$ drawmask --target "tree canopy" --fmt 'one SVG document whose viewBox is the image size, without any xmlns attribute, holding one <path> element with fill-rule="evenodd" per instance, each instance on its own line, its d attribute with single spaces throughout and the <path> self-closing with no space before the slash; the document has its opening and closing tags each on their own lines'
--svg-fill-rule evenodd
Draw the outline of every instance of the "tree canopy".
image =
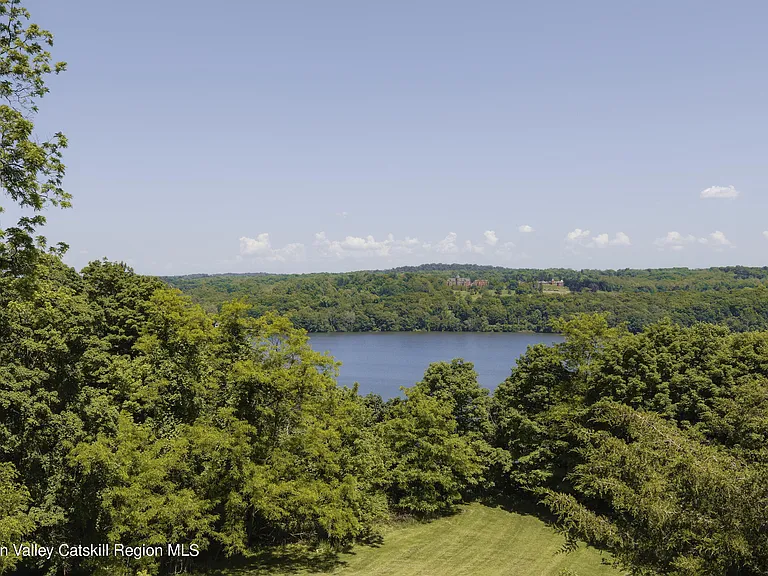
<svg viewBox="0 0 768 576">
<path fill-rule="evenodd" d="M 364 331 L 557 331 L 556 321 L 587 313 L 607 313 L 610 327 L 624 324 L 632 333 L 667 318 L 686 327 L 701 322 L 724 324 L 734 331 L 768 330 L 768 268 L 726 267 L 697 270 L 682 269 L 626 270 L 512 269 L 464 265 L 426 265 L 385 271 L 289 275 L 200 275 L 162 278 L 170 285 L 180 289 L 210 312 L 216 312 L 223 303 L 234 297 L 243 299 L 253 306 L 253 315 L 276 311 L 290 318 L 294 324 L 311 332 Z M 457 275 L 488 280 L 488 286 L 456 289 L 447 284 L 448 278 Z M 564 280 L 564 289 L 546 290 L 537 282 L 554 278 Z"/>
<path fill-rule="evenodd" d="M 47 76 L 65 71 L 66 65 L 62 62 L 53 62 L 49 49 L 53 44 L 53 34 L 28 21 L 31 15 L 19 0 L 0 0 L 0 190 L 21 208 L 27 210 L 12 227 L 0 227 L 0 273 L 30 274 L 37 252 L 46 248 L 46 238 L 40 235 L 35 236 L 36 229 L 45 223 L 45 217 L 39 213 L 49 206 L 69 207 L 71 196 L 61 188 L 65 169 L 62 159 L 62 150 L 68 145 L 64 134 L 56 133 L 50 139 L 38 140 L 35 135 L 33 119 L 38 110 L 38 101 L 48 93 Z M 67 245 L 60 244 L 54 249 L 64 251 Z"/>
</svg>

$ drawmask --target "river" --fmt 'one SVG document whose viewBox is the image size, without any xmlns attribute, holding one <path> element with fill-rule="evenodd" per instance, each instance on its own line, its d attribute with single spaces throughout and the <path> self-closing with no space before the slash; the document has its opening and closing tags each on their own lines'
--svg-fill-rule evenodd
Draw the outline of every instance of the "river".
<svg viewBox="0 0 768 576">
<path fill-rule="evenodd" d="M 431 362 L 446 361 L 459 357 L 474 363 L 480 384 L 486 388 L 493 389 L 509 376 L 516 359 L 525 352 L 528 346 L 539 343 L 551 344 L 563 341 L 562 336 L 551 334 L 452 332 L 415 333 L 411 332 L 369 332 L 365 333 L 316 333 L 310 335 L 310 343 L 315 350 L 328 352 L 342 363 L 338 380 L 339 384 L 350 386 L 355 382 L 359 382 L 361 395 L 371 392 L 379 394 L 386 399 L 398 395 L 400 386 L 411 386 L 422 378 L 424 371 Z"/>
</svg>

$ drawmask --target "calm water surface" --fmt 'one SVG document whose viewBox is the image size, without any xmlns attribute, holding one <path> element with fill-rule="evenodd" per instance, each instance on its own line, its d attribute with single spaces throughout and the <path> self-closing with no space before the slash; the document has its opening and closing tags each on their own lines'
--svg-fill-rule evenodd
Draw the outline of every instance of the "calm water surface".
<svg viewBox="0 0 768 576">
<path fill-rule="evenodd" d="M 539 343 L 552 344 L 563 340 L 562 336 L 549 334 L 444 332 L 419 333 L 401 332 L 375 332 L 371 333 L 320 333 L 310 335 L 310 343 L 315 350 L 328 352 L 341 362 L 339 384 L 350 386 L 355 382 L 360 383 L 360 394 L 377 393 L 386 399 L 398 395 L 400 386 L 410 386 L 420 380 L 428 365 L 433 362 L 450 360 L 459 357 L 474 363 L 481 385 L 492 389 L 508 377 L 517 358 L 526 351 L 528 346 Z"/>
</svg>

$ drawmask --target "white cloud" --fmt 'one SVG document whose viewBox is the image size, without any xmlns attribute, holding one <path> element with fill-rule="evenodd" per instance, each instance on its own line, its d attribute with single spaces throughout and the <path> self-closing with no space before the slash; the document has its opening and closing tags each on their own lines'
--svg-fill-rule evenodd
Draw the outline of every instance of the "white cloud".
<svg viewBox="0 0 768 576">
<path fill-rule="evenodd" d="M 348 236 L 338 244 L 345 250 L 362 251 L 381 251 L 388 252 L 388 249 L 394 241 L 393 235 L 389 234 L 386 240 L 380 241 L 376 241 L 374 237 L 370 235 L 364 238 L 360 237 Z"/>
<path fill-rule="evenodd" d="M 666 237 L 658 238 L 653 243 L 661 250 L 668 249 L 677 251 L 681 251 L 687 246 L 698 243 L 698 244 L 712 247 L 717 250 L 721 250 L 726 247 L 733 247 L 733 245 L 723 232 L 719 231 L 714 232 L 705 237 L 696 237 L 692 235 L 683 235 L 675 231 L 667 233 Z"/>
<path fill-rule="evenodd" d="M 402 240 L 396 240 L 392 233 L 382 240 L 377 240 L 371 234 L 365 237 L 347 236 L 342 240 L 330 240 L 324 232 L 317 232 L 313 245 L 321 256 L 326 257 L 346 258 L 373 257 L 389 257 L 399 254 L 411 254 L 420 249 L 429 249 L 429 244 L 424 244 L 417 238 L 406 237 Z"/>
<path fill-rule="evenodd" d="M 417 238 L 406 237 L 402 240 L 398 241 L 394 241 L 394 237 L 392 244 L 392 252 L 395 254 L 412 254 L 420 250 L 423 246 L 422 242 Z M 388 237 L 392 237 L 391 233 Z"/>
<path fill-rule="evenodd" d="M 567 241 L 572 242 L 577 242 L 589 238 L 590 232 L 589 230 L 584 230 L 577 228 L 567 234 Z"/>
<path fill-rule="evenodd" d="M 240 238 L 240 255 L 257 256 L 259 257 L 268 255 L 271 251 L 271 246 L 268 233 L 263 233 L 258 235 L 255 239 L 244 236 Z"/>
<path fill-rule="evenodd" d="M 493 246 L 495 246 L 498 242 L 498 238 L 495 232 L 496 231 L 491 231 L 489 230 L 484 232 L 485 241 L 488 245 Z"/>
<path fill-rule="evenodd" d="M 618 232 L 615 236 L 614 240 L 612 242 L 616 245 L 631 245 L 631 242 L 629 236 L 622 232 Z"/>
<path fill-rule="evenodd" d="M 347 218 L 345 217 L 349 216 L 349 213 L 345 211 L 341 211 L 336 213 L 336 216 L 338 216 L 342 218 Z"/>
<path fill-rule="evenodd" d="M 767 230 L 763 232 L 762 231 L 762 235 L 767 239 L 768 239 L 768 230 Z"/>
<path fill-rule="evenodd" d="M 712 186 L 701 191 L 700 198 L 705 199 L 732 199 L 739 196 L 740 192 L 736 190 L 733 185 L 727 187 L 719 186 Z"/>
<path fill-rule="evenodd" d="M 568 233 L 565 239 L 566 243 L 566 250 L 575 254 L 578 254 L 582 248 L 592 248 L 595 244 L 590 238 L 590 231 L 577 228 Z M 606 236 L 606 242 L 607 240 L 607 234 Z"/>
<path fill-rule="evenodd" d="M 654 243 L 660 250 L 669 249 L 677 251 L 684 249 L 686 246 L 696 242 L 696 238 L 692 235 L 683 236 L 683 235 L 676 231 L 671 231 L 664 237 L 655 239 Z"/>
<path fill-rule="evenodd" d="M 716 231 L 708 235 L 709 236 L 705 238 L 700 238 L 699 240 L 702 244 L 706 244 L 715 247 L 715 248 L 732 247 L 733 245 L 723 232 L 719 231 Z"/>
<path fill-rule="evenodd" d="M 272 248 L 270 239 L 268 233 L 260 233 L 256 238 L 240 237 L 240 256 L 253 257 L 257 259 L 269 261 L 296 261 L 304 259 L 305 251 L 304 245 L 300 243 L 291 243 L 281 248 Z"/>
<path fill-rule="evenodd" d="M 291 243 L 276 251 L 276 259 L 281 261 L 290 260 L 299 261 L 305 259 L 305 247 L 303 243 Z"/>
<path fill-rule="evenodd" d="M 568 233 L 566 237 L 567 248 L 572 251 L 576 252 L 576 248 L 602 248 L 610 246 L 629 246 L 631 243 L 629 236 L 622 232 L 616 233 L 612 239 L 608 233 L 602 233 L 590 238 L 590 231 L 578 228 Z"/>
<path fill-rule="evenodd" d="M 456 243 L 457 238 L 457 234 L 451 231 L 445 238 L 437 243 L 434 249 L 437 253 L 446 254 L 453 254 L 458 252 L 458 247 Z"/>
<path fill-rule="evenodd" d="M 534 228 L 529 225 L 521 225 L 518 230 L 522 233 L 530 233 L 534 232 Z"/>
<path fill-rule="evenodd" d="M 369 235 L 366 237 L 346 236 L 343 240 L 329 240 L 323 231 L 315 235 L 315 240 L 314 245 L 323 256 L 334 256 L 340 258 L 348 256 L 365 255 L 385 256 L 389 255 L 392 246 L 394 242 L 394 238 L 391 234 L 384 240 L 377 241 L 373 236 Z"/>
<path fill-rule="evenodd" d="M 464 251 L 469 253 L 480 254 L 484 254 L 484 247 L 482 246 L 473 245 L 473 244 L 470 240 L 466 240 L 464 246 Z"/>
</svg>

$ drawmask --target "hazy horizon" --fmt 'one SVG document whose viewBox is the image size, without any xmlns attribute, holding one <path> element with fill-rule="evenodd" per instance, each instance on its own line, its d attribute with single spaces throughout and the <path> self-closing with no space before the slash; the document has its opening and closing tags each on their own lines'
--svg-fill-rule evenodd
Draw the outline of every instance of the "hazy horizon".
<svg viewBox="0 0 768 576">
<path fill-rule="evenodd" d="M 201 272 L 196 272 L 177 274 L 159 274 L 155 276 L 166 277 L 207 276 L 245 275 L 299 275 L 322 274 L 338 274 L 360 272 L 388 272 L 398 270 L 402 268 L 417 268 L 422 266 L 487 267 L 499 268 L 507 270 L 547 270 L 557 269 L 577 272 L 586 271 L 610 271 L 633 270 L 674 270 L 681 269 L 695 271 L 716 268 L 743 266 L 753 268 L 768 268 L 768 266 L 747 266 L 739 264 L 727 264 L 723 266 L 715 266 L 695 267 L 681 266 L 649 268 L 575 268 L 564 266 L 542 267 L 526 267 L 504 266 L 489 264 L 463 263 L 459 262 L 453 263 L 426 262 L 418 265 L 408 265 L 385 268 L 359 268 L 341 271 L 320 270 L 311 272 L 270 272 L 258 271 L 236 272 L 217 272 L 213 273 Z"/>
</svg>

